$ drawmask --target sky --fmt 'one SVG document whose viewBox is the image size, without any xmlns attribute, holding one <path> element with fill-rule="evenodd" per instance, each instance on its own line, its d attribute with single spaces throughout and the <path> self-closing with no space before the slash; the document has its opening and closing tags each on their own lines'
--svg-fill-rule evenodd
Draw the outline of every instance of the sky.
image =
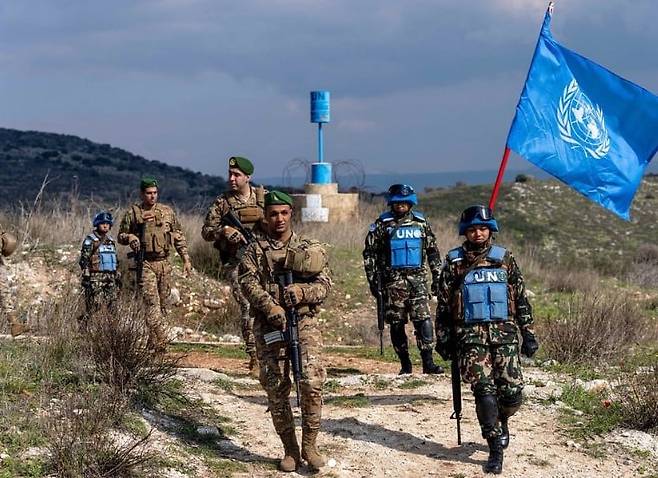
<svg viewBox="0 0 658 478">
<path fill-rule="evenodd" d="M 309 91 L 330 90 L 332 122 L 325 126 L 325 158 L 329 161 L 360 161 L 367 173 L 477 171 L 496 169 L 532 55 L 547 2 L 534 0 L 445 1 L 441 0 L 154 0 L 105 2 L 81 0 L 2 0 L 0 7 L 0 127 L 72 134 L 112 145 L 152 159 L 210 174 L 226 174 L 226 159 L 234 154 L 249 157 L 256 165 L 255 177 L 278 177 L 292 158 L 316 159 L 317 126 L 309 122 Z M 551 31 L 559 42 L 658 94 L 658 3 L 654 0 L 556 0 Z M 524 169 L 530 165 L 519 157 L 513 157 L 509 168 Z"/>
</svg>

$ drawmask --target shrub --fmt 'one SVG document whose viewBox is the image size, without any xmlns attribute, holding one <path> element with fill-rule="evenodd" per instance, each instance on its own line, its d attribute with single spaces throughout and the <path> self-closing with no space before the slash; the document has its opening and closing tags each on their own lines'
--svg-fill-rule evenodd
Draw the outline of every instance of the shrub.
<svg viewBox="0 0 658 478">
<path fill-rule="evenodd" d="M 152 459 L 153 455 L 144 449 L 151 433 L 136 438 L 128 435 L 119 434 L 113 431 L 120 423 L 128 410 L 128 402 L 109 388 L 101 388 L 71 394 L 59 403 L 57 409 L 50 412 L 44 420 L 44 430 L 47 437 L 52 470 L 58 476 L 88 478 L 130 477 L 136 476 L 141 467 Z"/>
<path fill-rule="evenodd" d="M 117 303 L 116 310 L 102 310 L 87 322 L 85 334 L 87 349 L 97 375 L 103 382 L 120 393 L 132 398 L 144 393 L 165 389 L 164 384 L 176 373 L 176 364 L 182 357 L 173 360 L 163 352 L 154 350 L 149 342 L 149 328 L 147 320 L 147 313 L 140 301 L 132 301 L 125 297 Z"/>
<path fill-rule="evenodd" d="M 548 292 L 560 292 L 564 293 L 587 292 L 592 292 L 597 289 L 600 280 L 599 276 L 596 272 L 591 270 L 571 268 L 567 270 L 563 268 L 557 269 L 550 269 L 544 268 L 543 279 Z"/>
<path fill-rule="evenodd" d="M 622 357 L 634 345 L 644 339 L 650 328 L 638 307 L 627 295 L 621 294 L 614 295 L 596 292 L 589 294 L 573 294 L 557 305 L 559 311 L 540 323 L 540 336 L 543 340 L 543 349 L 552 358 L 562 362 L 595 364 L 603 360 Z"/>
<path fill-rule="evenodd" d="M 654 287 L 658 286 L 658 246 L 651 244 L 642 244 L 637 250 L 629 266 L 627 277 L 629 282 L 644 287 Z"/>
<path fill-rule="evenodd" d="M 658 368 L 654 368 L 654 370 L 649 372 L 639 372 L 625 379 L 622 384 L 617 390 L 620 398 L 622 418 L 622 422 L 629 427 L 640 430 L 649 431 L 653 431 L 658 430 Z"/>
</svg>

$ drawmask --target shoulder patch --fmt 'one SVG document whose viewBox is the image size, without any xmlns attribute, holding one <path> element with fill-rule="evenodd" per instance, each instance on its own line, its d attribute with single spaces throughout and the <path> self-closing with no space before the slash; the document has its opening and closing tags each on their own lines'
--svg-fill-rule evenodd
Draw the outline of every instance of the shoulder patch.
<svg viewBox="0 0 658 478">
<path fill-rule="evenodd" d="M 371 223 L 373 224 L 370 224 L 369 228 L 369 232 L 373 232 L 375 231 L 377 226 L 376 227 L 376 223 Z"/>
<path fill-rule="evenodd" d="M 90 239 L 88 238 L 84 240 L 83 245 L 86 246 L 91 246 L 93 243 L 94 242 Z"/>
</svg>

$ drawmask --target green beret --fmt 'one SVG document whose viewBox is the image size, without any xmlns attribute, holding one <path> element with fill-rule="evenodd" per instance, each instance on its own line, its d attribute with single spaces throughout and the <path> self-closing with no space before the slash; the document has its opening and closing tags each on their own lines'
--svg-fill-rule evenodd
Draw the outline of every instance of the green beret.
<svg viewBox="0 0 658 478">
<path fill-rule="evenodd" d="M 288 205 L 291 207 L 293 207 L 294 202 L 292 197 L 284 192 L 274 190 L 269 192 L 265 196 L 264 202 L 265 206 L 276 205 Z"/>
<path fill-rule="evenodd" d="M 230 168 L 236 168 L 238 169 L 247 175 L 252 175 L 254 171 L 254 166 L 247 158 L 235 156 L 228 159 L 228 163 Z"/>
<path fill-rule="evenodd" d="M 158 187 L 158 183 L 156 179 L 152 177 L 143 177 L 141 180 L 140 185 L 140 189 L 143 191 L 151 187 Z"/>
</svg>

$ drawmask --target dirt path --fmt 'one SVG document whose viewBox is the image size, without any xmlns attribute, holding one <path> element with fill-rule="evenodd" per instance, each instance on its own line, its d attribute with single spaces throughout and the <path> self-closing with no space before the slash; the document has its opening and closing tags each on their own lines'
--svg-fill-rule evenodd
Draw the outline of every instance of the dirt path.
<svg viewBox="0 0 658 478">
<path fill-rule="evenodd" d="M 320 446 L 334 462 L 317 476 L 360 477 L 413 477 L 420 476 L 483 477 L 482 466 L 487 456 L 486 442 L 480 437 L 471 394 L 464 388 L 464 418 L 462 422 L 463 445 L 457 447 L 454 424 L 449 418 L 452 411 L 450 381 L 448 376 L 430 377 L 416 374 L 402 378 L 395 375 L 398 365 L 329 354 L 326 359 L 331 381 L 331 392 L 326 393 L 322 432 L 319 438 Z M 275 460 L 281 453 L 281 446 L 266 412 L 266 400 L 256 381 L 247 375 L 242 360 L 216 358 L 200 352 L 187 356 L 187 365 L 204 367 L 181 369 L 180 374 L 187 383 L 187 390 L 212 406 L 222 416 L 230 417 L 238 434 L 221 443 L 227 457 L 249 464 L 250 473 L 233 476 L 296 476 L 309 474 L 305 467 L 297 474 L 280 474 L 274 470 Z M 505 456 L 504 477 L 543 478 L 634 477 L 640 462 L 610 448 L 605 459 L 596 459 L 575 448 L 559 430 L 556 409 L 545 406 L 531 397 L 511 423 L 511 444 Z M 227 379 L 236 380 L 236 387 L 227 392 L 212 383 L 218 378 Z M 540 370 L 530 369 L 527 374 L 529 380 L 545 378 Z M 360 374 L 356 371 L 377 369 L 378 373 Z M 295 408 L 295 414 L 299 431 L 299 410 Z"/>
</svg>

